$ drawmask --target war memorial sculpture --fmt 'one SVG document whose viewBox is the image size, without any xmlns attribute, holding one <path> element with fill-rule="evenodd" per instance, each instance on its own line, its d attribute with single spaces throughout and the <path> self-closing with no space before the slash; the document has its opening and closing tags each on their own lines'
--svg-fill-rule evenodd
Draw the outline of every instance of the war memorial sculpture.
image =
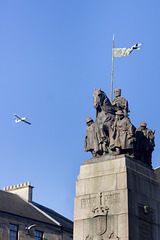
<svg viewBox="0 0 160 240">
<path fill-rule="evenodd" d="M 160 240 L 160 190 L 154 170 L 152 167 L 152 155 L 155 145 L 154 140 L 156 131 L 148 129 L 146 122 L 141 122 L 138 128 L 133 125 L 129 117 L 129 112 L 128 102 L 125 98 L 121 96 L 121 89 L 117 88 L 114 91 L 115 98 L 111 101 L 101 89 L 94 89 L 93 98 L 93 104 L 96 111 L 96 117 L 95 122 L 90 116 L 86 120 L 87 126 L 85 136 L 84 151 L 92 153 L 92 158 L 83 162 L 76 184 L 76 195 L 74 205 L 74 240 Z"/>
<path fill-rule="evenodd" d="M 154 133 L 156 132 L 146 128 L 147 124 L 145 122 L 141 122 L 138 130 L 131 122 L 128 115 L 129 111 L 128 106 L 128 102 L 125 98 L 121 96 L 121 89 L 117 87 L 114 91 L 115 98 L 111 102 L 106 95 L 101 89 L 98 90 L 94 89 L 93 98 L 94 102 L 94 106 L 96 110 L 96 117 L 95 124 L 92 118 L 88 117 L 86 120 L 87 128 L 85 138 L 84 151 L 90 151 L 93 155 L 93 157 L 98 157 L 106 154 L 111 155 L 128 154 L 129 156 L 134 157 L 149 165 L 151 168 L 151 159 L 155 144 L 154 143 Z"/>
</svg>

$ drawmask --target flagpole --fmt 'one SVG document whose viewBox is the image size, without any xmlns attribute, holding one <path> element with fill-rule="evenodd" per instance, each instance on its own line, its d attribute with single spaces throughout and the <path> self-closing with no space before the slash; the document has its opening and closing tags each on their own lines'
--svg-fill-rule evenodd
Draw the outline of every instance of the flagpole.
<svg viewBox="0 0 160 240">
<path fill-rule="evenodd" d="M 112 54 L 112 69 L 111 82 L 111 103 L 113 99 L 113 72 L 114 58 L 113 54 L 114 44 L 114 33 L 113 36 L 113 41 Z"/>
</svg>

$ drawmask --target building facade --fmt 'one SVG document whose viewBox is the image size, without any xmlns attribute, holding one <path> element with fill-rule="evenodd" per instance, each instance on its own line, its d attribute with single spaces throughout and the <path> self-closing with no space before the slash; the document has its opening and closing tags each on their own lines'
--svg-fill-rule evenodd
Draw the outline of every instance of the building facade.
<svg viewBox="0 0 160 240">
<path fill-rule="evenodd" d="M 30 185 L 30 183 L 26 183 L 16 185 L 5 188 L 3 190 L 0 190 L 0 240 L 61 240 L 73 240 L 73 222 L 63 216 L 52 210 L 33 201 L 32 200 L 32 196 L 33 186 Z"/>
</svg>

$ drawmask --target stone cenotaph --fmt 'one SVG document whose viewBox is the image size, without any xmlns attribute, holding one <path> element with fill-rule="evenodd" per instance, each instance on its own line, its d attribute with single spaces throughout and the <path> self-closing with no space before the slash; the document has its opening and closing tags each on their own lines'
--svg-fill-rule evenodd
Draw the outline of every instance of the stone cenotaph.
<svg viewBox="0 0 160 240">
<path fill-rule="evenodd" d="M 76 195 L 74 205 L 74 240 L 160 240 L 160 192 L 159 183 L 157 182 L 156 175 L 152 167 L 152 152 L 154 149 L 154 135 L 155 131 L 148 129 L 146 122 L 141 122 L 139 128 L 136 128 L 131 122 L 128 116 L 129 110 L 127 100 L 121 96 L 121 89 L 118 88 L 114 90 L 115 97 L 111 103 L 103 91 L 95 89 L 93 94 L 94 106 L 96 110 L 96 118 L 95 122 L 89 116 L 86 120 L 87 127 L 85 137 L 84 150 L 92 152 L 93 158 L 83 162 L 76 184 Z"/>
</svg>

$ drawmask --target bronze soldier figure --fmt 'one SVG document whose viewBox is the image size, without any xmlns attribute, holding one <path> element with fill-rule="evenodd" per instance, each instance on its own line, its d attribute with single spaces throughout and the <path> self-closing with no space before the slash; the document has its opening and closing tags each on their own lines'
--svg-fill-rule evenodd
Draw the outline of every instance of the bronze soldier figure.
<svg viewBox="0 0 160 240">
<path fill-rule="evenodd" d="M 140 126 L 137 130 L 131 122 L 128 116 L 129 111 L 128 106 L 128 101 L 123 97 L 121 97 L 121 89 L 117 87 L 114 91 L 115 97 L 111 103 L 105 93 L 99 89 L 94 89 L 93 97 L 94 103 L 94 107 L 96 110 L 96 118 L 95 123 L 91 117 L 86 119 L 87 128 L 86 130 L 84 147 L 84 151 L 88 152 L 89 151 L 92 153 L 93 157 L 97 157 L 108 154 L 113 155 L 126 154 L 141 161 L 150 166 L 151 166 L 152 153 L 155 145 L 154 140 L 155 137 L 154 134 L 156 132 L 146 128 L 147 124 L 144 122 L 140 123 Z"/>
<path fill-rule="evenodd" d="M 118 111 L 119 110 L 122 110 L 124 114 L 124 116 L 128 116 L 129 109 L 128 108 L 128 102 L 125 98 L 121 96 L 121 89 L 119 88 L 115 88 L 114 93 L 115 98 L 112 100 L 112 106 L 116 107 Z"/>
<path fill-rule="evenodd" d="M 146 128 L 147 124 L 145 122 L 141 122 L 140 125 L 140 126 L 136 131 L 136 136 L 135 153 L 135 157 L 145 163 L 149 165 L 151 165 L 151 160 L 152 153 L 154 149 L 155 144 L 154 141 L 154 136 L 155 130 L 152 130 Z"/>
</svg>

